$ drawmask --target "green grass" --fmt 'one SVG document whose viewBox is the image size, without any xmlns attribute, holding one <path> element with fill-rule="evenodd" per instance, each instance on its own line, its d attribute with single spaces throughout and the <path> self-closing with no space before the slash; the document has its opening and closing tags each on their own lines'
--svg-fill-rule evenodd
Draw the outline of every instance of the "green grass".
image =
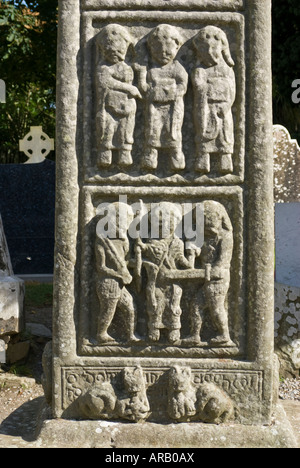
<svg viewBox="0 0 300 468">
<path fill-rule="evenodd" d="M 11 366 L 8 372 L 9 373 L 18 376 L 32 377 L 32 373 L 30 369 L 30 368 L 23 364 L 20 364 L 16 363 Z"/>
<path fill-rule="evenodd" d="M 53 302 L 53 285 L 46 283 L 35 283 L 31 282 L 25 284 L 25 305 L 32 307 L 51 307 Z"/>
</svg>

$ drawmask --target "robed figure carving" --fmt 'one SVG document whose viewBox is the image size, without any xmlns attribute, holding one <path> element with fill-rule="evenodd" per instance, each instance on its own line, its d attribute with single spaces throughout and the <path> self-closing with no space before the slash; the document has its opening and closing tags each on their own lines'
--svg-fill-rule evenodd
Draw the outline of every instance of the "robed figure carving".
<svg viewBox="0 0 300 468">
<path fill-rule="evenodd" d="M 126 57 L 129 47 L 133 45 L 133 40 L 128 30 L 124 27 L 116 24 L 106 26 L 97 37 L 97 45 L 100 51 L 102 58 L 97 66 L 96 75 L 96 100 L 97 104 L 96 125 L 96 129 L 98 152 L 98 159 L 97 163 L 100 168 L 111 166 L 113 151 L 118 153 L 117 165 L 127 167 L 133 164 L 132 155 L 132 148 L 134 141 L 135 118 L 137 109 L 136 98 L 142 98 L 139 90 L 133 85 L 134 77 L 134 73 L 132 68 L 126 61 Z"/>
<path fill-rule="evenodd" d="M 192 73 L 192 80 L 194 91 L 194 118 L 196 134 L 196 163 L 195 170 L 202 173 L 209 173 L 211 169 L 211 154 L 218 154 L 218 170 L 223 174 L 233 173 L 233 164 L 232 157 L 234 150 L 234 126 L 232 109 L 236 96 L 236 82 L 234 70 L 234 62 L 231 56 L 228 40 L 224 31 L 214 26 L 208 26 L 200 30 L 193 41 L 199 63 Z"/>
</svg>

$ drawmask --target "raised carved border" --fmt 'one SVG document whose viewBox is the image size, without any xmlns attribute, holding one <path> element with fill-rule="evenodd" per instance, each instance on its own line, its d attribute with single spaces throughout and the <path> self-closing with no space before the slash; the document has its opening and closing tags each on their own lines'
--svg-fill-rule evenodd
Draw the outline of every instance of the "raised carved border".
<svg viewBox="0 0 300 468">
<path fill-rule="evenodd" d="M 191 10 L 189 9 L 198 10 L 209 10 L 213 11 L 220 10 L 235 11 L 244 9 L 244 0 L 189 0 L 187 3 L 187 0 L 132 0 L 82 0 L 81 4 L 84 10 L 113 9 L 134 9 L 136 8 L 149 10 L 154 9 L 166 9 L 175 10 L 179 9 L 184 10 L 184 9 Z"/>
</svg>

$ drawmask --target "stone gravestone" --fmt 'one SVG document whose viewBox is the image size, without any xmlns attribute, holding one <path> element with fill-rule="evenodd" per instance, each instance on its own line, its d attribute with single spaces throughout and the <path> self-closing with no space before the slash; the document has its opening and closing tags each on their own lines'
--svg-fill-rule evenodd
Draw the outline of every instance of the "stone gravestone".
<svg viewBox="0 0 300 468">
<path fill-rule="evenodd" d="M 41 126 L 34 126 L 30 128 L 30 132 L 19 142 L 19 147 L 20 151 L 25 153 L 28 159 L 25 164 L 32 164 L 39 163 L 43 162 L 49 153 L 54 150 L 54 140 L 48 137 L 48 135 L 44 133 Z"/>
<path fill-rule="evenodd" d="M 280 283 L 300 288 L 300 203 L 280 203 L 275 205 L 275 217 L 276 261 L 276 281 Z"/>
<path fill-rule="evenodd" d="M 55 162 L 47 160 L 39 164 L 6 164 L 0 165 L 0 201 L 0 208 L 13 268 L 16 275 L 52 275 L 54 262 L 54 232 L 55 210 L 55 176 L 56 166 Z"/>
<path fill-rule="evenodd" d="M 19 333 L 24 329 L 24 296 L 25 290 L 23 281 L 14 275 L 4 231 L 1 216 L 0 217 L 0 339 L 0 362 L 6 362 L 5 357 L 5 341 L 3 337 Z"/>
<path fill-rule="evenodd" d="M 274 149 L 274 194 L 276 203 L 289 203 L 300 202 L 300 149 L 297 140 L 292 139 L 287 129 L 280 125 L 274 125 L 273 129 Z"/>
<path fill-rule="evenodd" d="M 68 440 L 101 447 L 151 447 L 185 447 L 220 446 L 274 445 L 287 444 L 288 432 L 281 441 L 280 429 L 268 430 L 276 403 L 277 376 L 274 364 L 274 262 L 271 61 L 271 0 L 112 0 L 60 1 L 57 121 L 57 184 L 53 346 L 44 355 L 46 397 L 52 404 L 53 420 L 44 425 L 40 437 L 56 440 L 65 428 Z M 227 422 L 235 426 L 228 441 Z"/>
<path fill-rule="evenodd" d="M 276 246 L 275 257 L 276 261 L 275 290 L 275 349 L 280 361 L 280 375 L 286 377 L 298 377 L 300 366 L 300 261 L 299 253 L 300 249 L 299 241 L 300 237 L 300 150 L 297 140 L 292 139 L 287 129 L 280 125 L 274 125 L 273 131 L 274 143 L 274 192 L 276 205 L 275 210 L 275 234 Z"/>
<path fill-rule="evenodd" d="M 275 338 L 276 352 L 280 360 L 280 372 L 282 376 L 289 376 L 298 377 L 300 366 L 300 203 L 278 203 L 275 207 L 275 236 L 276 244 L 275 257 L 276 261 L 275 290 Z"/>
</svg>

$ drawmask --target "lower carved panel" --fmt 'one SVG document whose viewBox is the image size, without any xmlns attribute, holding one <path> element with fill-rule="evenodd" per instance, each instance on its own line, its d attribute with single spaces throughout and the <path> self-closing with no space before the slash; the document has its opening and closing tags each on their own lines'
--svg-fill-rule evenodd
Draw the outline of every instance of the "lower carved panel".
<svg viewBox="0 0 300 468">
<path fill-rule="evenodd" d="M 247 421 L 250 412 L 255 410 L 255 406 L 259 406 L 263 396 L 263 375 L 262 371 L 238 370 L 212 370 L 176 365 L 172 367 L 161 368 L 124 367 L 66 367 L 62 369 L 62 400 L 64 416 L 99 420 L 103 419 L 114 420 L 125 420 L 133 422 L 151 421 L 180 422 L 190 422 L 194 421 L 218 424 L 229 421 Z"/>
</svg>

